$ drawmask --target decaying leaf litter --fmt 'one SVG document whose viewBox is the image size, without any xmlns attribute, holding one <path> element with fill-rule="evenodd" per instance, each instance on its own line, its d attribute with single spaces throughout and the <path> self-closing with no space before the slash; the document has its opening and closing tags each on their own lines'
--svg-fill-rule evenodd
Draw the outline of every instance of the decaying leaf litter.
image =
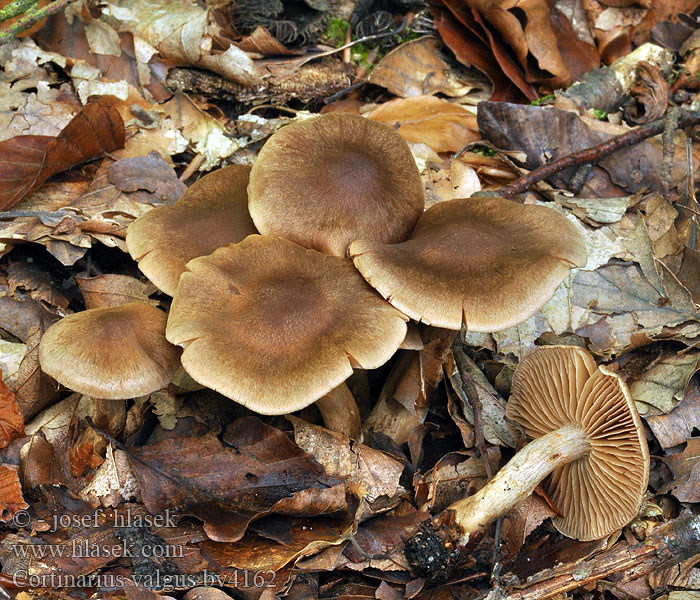
<svg viewBox="0 0 700 600">
<path fill-rule="evenodd" d="M 700 275 L 696 192 L 700 18 L 694 2 L 455 2 L 317 0 L 201 3 L 153 1 L 16 4 L 0 9 L 0 120 L 0 356 L 2 588 L 9 597 L 342 598 L 695 598 L 700 587 L 699 479 Z M 438 525 L 456 528 L 481 514 L 477 499 L 510 478 L 503 465 L 534 453 L 533 432 L 515 403 L 544 386 L 550 399 L 576 378 L 573 411 L 587 398 L 618 396 L 637 409 L 639 453 L 651 456 L 634 483 L 576 484 L 573 500 L 555 487 L 559 470 L 472 537 L 453 547 Z M 116 381 L 103 364 L 108 389 L 79 390 L 81 367 L 96 387 L 95 367 L 129 328 L 142 345 L 155 326 L 124 324 L 134 305 L 138 313 L 171 312 L 168 340 L 187 347 L 181 368 L 173 361 L 150 392 L 123 390 L 141 374 Z M 263 252 L 275 257 L 278 235 L 317 250 L 285 250 L 270 261 L 277 279 L 316 278 L 315 253 L 324 269 L 340 269 L 326 288 L 287 287 L 277 295 L 244 286 L 263 269 Z M 335 350 L 315 330 L 340 309 L 318 304 L 320 296 L 344 298 L 349 285 L 362 288 L 391 320 L 379 328 L 346 300 Z M 405 147 L 375 159 L 347 137 L 361 123 L 367 139 L 385 135 Z M 328 198 L 352 211 L 329 219 L 342 225 L 326 234 L 323 214 L 306 212 L 307 197 Z M 619 523 L 602 515 L 602 504 L 635 485 L 642 492 Z M 610 473 L 628 469 L 629 450 L 592 468 Z M 293 328 L 289 305 L 319 310 L 302 328 Z M 544 369 L 561 352 L 586 358 L 557 372 Z M 386 197 L 398 198 L 391 226 L 378 220 Z M 143 367 L 135 346 L 122 354 L 130 374 Z M 85 334 L 64 333 L 84 315 L 97 315 Z M 546 235 L 523 246 L 521 220 Z M 335 148 L 325 124 L 336 120 L 345 141 Z M 379 185 L 383 200 L 353 206 L 359 189 L 369 199 Z M 186 285 L 195 290 L 195 303 L 176 287 L 187 262 Z M 577 510 L 589 519 L 571 530 L 562 524 Z M 246 324 L 232 354 L 230 322 Z M 449 234 L 463 242 L 439 251 L 436 238 Z M 509 257 L 492 241 L 500 236 L 519 251 Z M 211 303 L 213 321 L 189 323 Z M 439 534 L 436 546 L 424 552 L 430 527 Z M 412 191 L 384 191 L 392 177 Z M 501 311 L 512 303 L 525 308 L 502 319 Z M 538 364 L 537 376 L 526 376 L 520 364 Z M 400 196 L 425 198 L 408 210 Z M 48 365 L 50 353 L 58 351 L 60 370 Z M 290 176 L 303 180 L 300 192 L 291 189 Z M 539 290 L 529 301 L 522 282 Z M 379 162 L 388 174 L 370 179 Z M 353 338 L 359 328 L 374 346 Z M 598 534 L 582 533 L 595 520 Z"/>
</svg>

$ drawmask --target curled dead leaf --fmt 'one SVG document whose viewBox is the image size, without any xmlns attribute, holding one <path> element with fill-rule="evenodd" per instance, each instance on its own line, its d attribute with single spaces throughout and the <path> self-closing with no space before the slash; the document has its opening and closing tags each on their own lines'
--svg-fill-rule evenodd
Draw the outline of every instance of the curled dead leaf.
<svg viewBox="0 0 700 600">
<path fill-rule="evenodd" d="M 19 136 L 0 142 L 0 210 L 5 210 L 39 187 L 51 176 L 58 173 L 122 147 L 125 140 L 125 133 L 123 120 L 114 106 L 116 99 L 110 96 L 102 96 L 84 107 L 68 124 L 56 138 L 45 136 Z"/>
</svg>

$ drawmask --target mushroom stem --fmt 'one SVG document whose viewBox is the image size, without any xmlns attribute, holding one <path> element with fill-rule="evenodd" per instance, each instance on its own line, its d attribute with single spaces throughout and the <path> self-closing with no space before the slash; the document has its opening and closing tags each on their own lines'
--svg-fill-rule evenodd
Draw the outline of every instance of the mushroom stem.
<svg viewBox="0 0 700 600">
<path fill-rule="evenodd" d="M 322 415 L 326 428 L 361 442 L 362 436 L 361 420 L 358 407 L 354 397 L 345 383 L 342 383 L 314 403 Z"/>
<path fill-rule="evenodd" d="M 459 562 L 460 549 L 479 539 L 487 526 L 531 494 L 539 483 L 555 469 L 586 455 L 590 449 L 589 437 L 579 425 L 568 425 L 542 436 L 531 442 L 521 450 L 478 492 L 454 503 L 433 519 L 432 524 L 419 530 L 406 542 L 406 557 L 414 569 L 433 578 L 443 576 Z"/>
<path fill-rule="evenodd" d="M 483 530 L 491 523 L 530 495 L 541 481 L 556 468 L 580 458 L 588 453 L 590 446 L 588 435 L 578 425 L 569 425 L 545 435 L 531 442 L 521 450 L 482 488 L 474 494 L 453 503 L 447 510 L 453 510 L 455 519 L 461 530 L 461 536 L 458 542 L 460 546 L 466 545 L 472 533 Z"/>
</svg>

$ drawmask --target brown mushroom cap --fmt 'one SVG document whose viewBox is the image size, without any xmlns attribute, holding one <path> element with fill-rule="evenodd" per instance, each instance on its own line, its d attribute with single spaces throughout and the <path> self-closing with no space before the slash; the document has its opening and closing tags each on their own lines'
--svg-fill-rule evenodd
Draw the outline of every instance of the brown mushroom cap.
<svg viewBox="0 0 700 600">
<path fill-rule="evenodd" d="M 583 266 L 586 260 L 585 243 L 576 228 L 567 218 L 547 207 L 522 204 L 496 197 L 479 197 L 446 201 L 430 207 L 420 218 L 407 242 L 392 245 L 358 239 L 350 245 L 349 252 L 356 266 L 368 282 L 393 305 L 413 319 L 448 329 L 460 329 L 463 320 L 468 331 L 493 332 L 513 326 L 527 319 L 549 299 L 574 265 Z"/>
<path fill-rule="evenodd" d="M 139 262 L 139 268 L 158 288 L 170 296 L 174 294 L 180 276 L 191 259 L 209 254 L 225 244 L 240 241 L 249 235 L 257 232 L 248 212 L 246 191 L 250 170 L 248 165 L 232 165 L 207 174 L 191 186 L 175 205 L 155 208 L 138 218 L 128 227 L 126 241 L 127 247 L 132 257 Z"/>
<path fill-rule="evenodd" d="M 343 382 L 352 372 L 353 367 L 375 368 L 387 361 L 401 344 L 406 334 L 406 317 L 392 307 L 370 288 L 354 268 L 351 261 L 309 250 L 282 238 L 252 235 L 239 244 L 228 244 L 210 255 L 190 261 L 181 278 L 171 307 L 166 334 L 169 340 L 184 347 L 182 364 L 193 379 L 262 414 L 281 414 L 294 411 L 309 405 Z"/>
<path fill-rule="evenodd" d="M 536 438 L 565 426 L 577 423 L 588 435 L 591 447 L 588 454 L 553 471 L 543 484 L 553 503 L 564 516 L 553 518 L 554 525 L 565 535 L 584 541 L 604 538 L 627 524 L 637 515 L 646 491 L 649 473 L 649 453 L 641 421 L 634 403 L 624 382 L 617 374 L 602 366 L 597 368 L 591 355 L 579 347 L 550 346 L 539 348 L 521 361 L 513 376 L 512 393 L 507 406 L 507 417 L 518 424 L 530 438 Z"/>
<path fill-rule="evenodd" d="M 153 306 L 141 303 L 127 303 L 119 306 L 87 310 L 67 316 L 51 326 L 42 337 L 39 349 L 39 360 L 43 371 L 71 390 L 100 399 L 126 399 L 148 394 L 168 385 L 179 365 L 180 349 L 165 340 L 166 314 Z"/>
<path fill-rule="evenodd" d="M 423 186 L 414 160 L 406 143 L 398 133 L 385 125 L 345 113 L 330 113 L 286 126 L 273 135 L 262 148 L 252 170 L 248 189 L 250 215 L 261 234 L 282 236 L 303 246 L 337 256 L 344 256 L 349 243 L 359 238 L 389 243 L 399 242 L 407 237 L 424 208 Z"/>
</svg>

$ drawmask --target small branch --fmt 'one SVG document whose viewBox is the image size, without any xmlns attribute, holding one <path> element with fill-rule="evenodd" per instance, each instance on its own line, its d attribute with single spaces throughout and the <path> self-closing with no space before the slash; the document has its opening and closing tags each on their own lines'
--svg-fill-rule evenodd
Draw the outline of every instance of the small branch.
<svg viewBox="0 0 700 600">
<path fill-rule="evenodd" d="M 390 31 L 382 33 L 367 36 L 355 40 L 332 50 L 312 55 L 297 63 L 296 67 L 297 69 L 311 61 L 343 51 L 357 44 L 393 36 L 401 33 L 406 27 L 408 22 L 406 18 L 404 17 L 399 25 L 394 29 Z"/>
<path fill-rule="evenodd" d="M 0 10 L 0 22 L 3 22 L 18 16 L 37 3 L 37 0 L 14 0 Z"/>
<path fill-rule="evenodd" d="M 27 9 L 23 16 L 17 20 L 14 24 L 6 28 L 0 29 L 0 46 L 11 42 L 20 33 L 28 29 L 37 23 L 48 17 L 57 13 L 64 9 L 75 0 L 56 0 L 41 8 L 31 6 Z M 26 0 L 15 0 L 15 2 L 6 8 L 14 5 L 16 10 L 17 6 Z"/>
<path fill-rule="evenodd" d="M 700 516 L 691 515 L 686 517 L 677 519 L 654 529 L 643 542 L 634 545 L 620 544 L 590 559 L 586 559 L 572 563 L 559 564 L 555 568 L 543 571 L 529 578 L 527 586 L 520 589 L 512 587 L 508 593 L 502 596 L 502 600 L 543 600 L 563 595 L 572 590 L 618 574 L 614 581 L 621 583 L 641 577 L 661 567 L 666 568 L 676 565 L 700 552 Z"/>
<path fill-rule="evenodd" d="M 666 119 L 663 118 L 641 126 L 604 142 L 596 146 L 579 151 L 553 161 L 534 170 L 527 175 L 502 188 L 497 192 L 500 196 L 508 198 L 524 192 L 532 185 L 568 168 L 576 167 L 588 163 L 594 163 L 624 148 L 638 143 L 663 132 L 666 126 Z M 681 110 L 676 127 L 683 128 L 700 124 L 700 114 Z"/>
</svg>

